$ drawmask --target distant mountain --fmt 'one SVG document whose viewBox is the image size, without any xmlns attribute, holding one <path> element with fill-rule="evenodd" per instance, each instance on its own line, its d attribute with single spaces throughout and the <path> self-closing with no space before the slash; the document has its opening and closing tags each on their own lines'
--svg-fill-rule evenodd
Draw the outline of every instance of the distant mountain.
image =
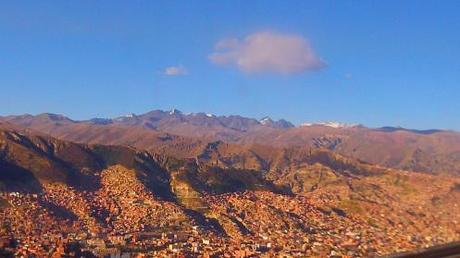
<svg viewBox="0 0 460 258">
<path fill-rule="evenodd" d="M 442 132 L 442 130 L 434 129 L 424 130 L 408 129 L 400 127 L 393 127 L 388 126 L 384 127 L 376 128 L 376 130 L 387 132 L 405 131 L 420 134 L 432 134 Z"/>
<path fill-rule="evenodd" d="M 217 116 L 207 113 L 194 113 L 186 114 L 176 109 L 169 111 L 156 110 L 144 114 L 138 115 L 131 114 L 127 116 L 116 118 L 111 121 L 114 123 L 125 125 L 136 125 L 159 130 L 166 131 L 172 127 L 180 125 L 203 126 L 212 129 L 219 129 L 223 130 L 227 129 L 239 131 L 247 131 L 262 126 L 272 127 L 280 129 L 294 127 L 292 124 L 284 120 L 280 120 L 275 122 L 265 123 L 261 120 L 260 122 L 255 119 L 247 118 L 239 116 Z"/>
<path fill-rule="evenodd" d="M 114 123 L 112 119 L 100 118 L 95 118 L 88 120 L 89 123 L 94 124 L 105 125 Z"/>
<path fill-rule="evenodd" d="M 352 127 L 334 127 L 317 125 L 319 126 L 303 126 L 283 131 L 260 130 L 256 132 L 247 134 L 238 141 L 245 144 L 262 144 L 279 147 L 308 146 L 319 148 L 326 148 L 346 156 L 351 157 L 375 164 L 379 164 L 383 166 L 430 173 L 453 174 L 460 174 L 460 133 L 451 131 L 442 131 L 436 130 L 428 131 L 401 130 L 385 130 L 368 128 L 360 126 Z"/>
<path fill-rule="evenodd" d="M 208 142 L 221 141 L 246 146 L 259 145 L 280 148 L 299 147 L 328 149 L 340 154 L 367 162 L 388 167 L 438 174 L 460 174 L 460 133 L 451 131 L 433 130 L 414 130 L 395 127 L 369 128 L 359 125 L 351 125 L 333 122 L 312 124 L 296 127 L 284 120 L 275 121 L 268 117 L 259 120 L 237 116 L 219 116 L 203 113 L 185 114 L 175 109 L 170 111 L 155 110 L 141 115 L 132 114 L 112 119 L 95 119 L 84 121 L 76 121 L 61 115 L 45 114 L 34 116 L 29 115 L 0 117 L 0 121 L 12 123 L 42 132 L 61 139 L 85 143 L 128 145 L 183 157 L 194 157 Z"/>
<path fill-rule="evenodd" d="M 274 121 L 269 117 L 263 117 L 259 122 L 263 125 L 264 125 L 275 128 L 284 129 L 296 127 L 291 123 L 283 119 L 277 120 L 279 121 Z"/>
<path fill-rule="evenodd" d="M 337 122 L 329 121 L 327 122 L 307 123 L 303 123 L 299 126 L 322 126 L 336 128 L 349 128 L 362 126 L 358 124 L 349 124 Z"/>
<path fill-rule="evenodd" d="M 28 125 L 40 123 L 78 123 L 109 124 L 114 124 L 132 126 L 141 126 L 152 129 L 164 130 L 180 124 L 186 124 L 194 126 L 216 127 L 217 128 L 234 130 L 239 131 L 246 131 L 263 126 L 282 129 L 295 127 L 293 124 L 283 119 L 274 121 L 267 117 L 259 121 L 255 119 L 235 115 L 227 116 L 218 116 L 207 113 L 194 113 L 186 114 L 176 109 L 169 111 L 155 110 L 139 115 L 131 113 L 126 115 L 114 118 L 96 118 L 80 121 L 72 120 L 62 115 L 46 113 L 34 116 L 30 115 L 14 116 L 3 117 L 2 120 L 20 124 Z"/>
</svg>

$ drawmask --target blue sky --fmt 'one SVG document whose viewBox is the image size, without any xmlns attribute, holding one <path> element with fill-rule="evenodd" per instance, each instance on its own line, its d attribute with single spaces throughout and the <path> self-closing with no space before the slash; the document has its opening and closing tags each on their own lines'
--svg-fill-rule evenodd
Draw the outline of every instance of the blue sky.
<svg viewBox="0 0 460 258">
<path fill-rule="evenodd" d="M 414 128 L 442 128 L 460 130 L 460 22 L 459 1 L 283 1 L 109 1 L 1 1 L 0 6 L 0 115 L 49 112 L 65 114 L 75 119 L 85 119 L 93 117 L 112 117 L 131 112 L 142 113 L 154 109 L 166 109 L 177 108 L 185 112 L 207 112 L 222 115 L 237 114 L 258 118 L 268 115 L 274 118 L 285 118 L 295 123 L 330 120 L 374 126 L 390 125 Z M 217 61 L 211 58 L 220 42 L 233 42 L 226 55 Z M 314 55 L 311 59 L 297 60 L 296 49 Z M 283 69 L 283 65 L 299 64 L 300 68 L 295 71 Z M 267 53 L 281 61 L 266 65 Z M 314 69 L 309 66 L 314 60 L 325 65 Z"/>
</svg>

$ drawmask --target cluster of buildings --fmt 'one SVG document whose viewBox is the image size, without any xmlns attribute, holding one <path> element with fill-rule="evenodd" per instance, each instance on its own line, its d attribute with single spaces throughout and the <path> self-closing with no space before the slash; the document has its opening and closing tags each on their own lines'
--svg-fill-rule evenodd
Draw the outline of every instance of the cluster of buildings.
<svg viewBox="0 0 460 258">
<path fill-rule="evenodd" d="M 336 201 L 340 199 L 336 193 L 329 193 L 325 195 L 307 197 L 300 195 L 288 196 L 265 191 L 247 191 L 206 197 L 214 213 L 223 216 L 232 218 L 234 225 L 227 223 L 222 223 L 227 232 L 237 232 L 231 238 L 251 247 L 250 249 L 273 255 L 329 257 L 351 257 L 383 255 L 391 253 L 406 251 L 454 241 L 460 239 L 460 224 L 452 223 L 437 227 L 432 226 L 440 222 L 438 217 L 426 214 L 422 216 L 411 215 L 404 209 L 396 205 L 385 207 L 374 205 L 364 206 L 362 213 L 340 209 Z M 236 223 L 241 230 L 237 231 L 232 228 Z"/>
<path fill-rule="evenodd" d="M 0 255 L 49 257 L 92 255 L 97 256 L 113 255 L 117 256 L 128 255 L 132 257 L 159 256 L 247 257 L 252 256 L 282 256 L 355 257 L 386 254 L 456 240 L 460 235 L 459 224 L 453 224 L 453 233 L 443 235 L 438 232 L 449 232 L 443 228 L 425 232 L 423 226 L 435 222 L 436 217 L 428 214 L 420 217 L 417 221 L 408 219 L 419 215 L 420 210 L 399 210 L 384 214 L 384 208 L 365 211 L 372 217 L 361 216 L 359 212 L 352 212 L 340 208 L 337 202 L 340 198 L 338 193 L 318 191 L 318 196 L 284 195 L 266 191 L 250 191 L 201 196 L 209 209 L 203 214 L 186 208 L 174 202 L 163 201 L 155 197 L 138 178 L 134 171 L 115 166 L 105 170 L 99 175 L 99 187 L 93 191 L 76 189 L 64 184 L 45 184 L 41 193 L 0 192 Z"/>
</svg>

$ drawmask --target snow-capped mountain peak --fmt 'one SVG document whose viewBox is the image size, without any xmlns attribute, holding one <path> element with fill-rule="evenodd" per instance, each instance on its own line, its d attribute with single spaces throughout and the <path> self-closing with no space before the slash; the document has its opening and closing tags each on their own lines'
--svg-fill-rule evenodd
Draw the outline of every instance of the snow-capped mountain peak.
<svg viewBox="0 0 460 258">
<path fill-rule="evenodd" d="M 273 120 L 269 117 L 268 116 L 263 118 L 259 121 L 262 125 L 268 125 L 273 123 Z"/>
<path fill-rule="evenodd" d="M 181 114 L 183 113 L 179 110 L 174 108 L 168 113 L 171 115 Z"/>
<path fill-rule="evenodd" d="M 137 116 L 133 113 L 129 113 L 118 117 L 113 120 L 117 121 L 122 121 L 128 119 L 134 118 Z"/>
<path fill-rule="evenodd" d="M 335 128 L 349 128 L 359 126 L 359 124 L 352 124 L 342 123 L 334 121 L 328 121 L 324 122 L 308 123 L 303 123 L 299 126 L 306 126 L 323 126 Z"/>
</svg>

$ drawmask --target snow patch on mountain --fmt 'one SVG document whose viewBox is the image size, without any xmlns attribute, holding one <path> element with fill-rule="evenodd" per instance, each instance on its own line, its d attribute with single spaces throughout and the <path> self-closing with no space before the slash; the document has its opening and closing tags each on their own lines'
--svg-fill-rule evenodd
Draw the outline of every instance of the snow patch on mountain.
<svg viewBox="0 0 460 258">
<path fill-rule="evenodd" d="M 169 112 L 170 115 L 174 115 L 181 114 L 183 113 L 179 110 L 174 108 Z"/>
<path fill-rule="evenodd" d="M 118 117 L 112 120 L 117 121 L 123 121 L 129 119 L 134 118 L 137 116 L 133 113 L 129 113 Z"/>
<path fill-rule="evenodd" d="M 273 120 L 269 117 L 266 117 L 262 118 L 259 122 L 263 125 L 269 125 L 273 123 Z"/>
<path fill-rule="evenodd" d="M 352 124 L 342 123 L 334 121 L 328 121 L 324 122 L 308 123 L 303 123 L 300 125 L 301 127 L 316 126 L 323 126 L 335 128 L 350 128 L 360 126 L 359 124 Z"/>
</svg>

